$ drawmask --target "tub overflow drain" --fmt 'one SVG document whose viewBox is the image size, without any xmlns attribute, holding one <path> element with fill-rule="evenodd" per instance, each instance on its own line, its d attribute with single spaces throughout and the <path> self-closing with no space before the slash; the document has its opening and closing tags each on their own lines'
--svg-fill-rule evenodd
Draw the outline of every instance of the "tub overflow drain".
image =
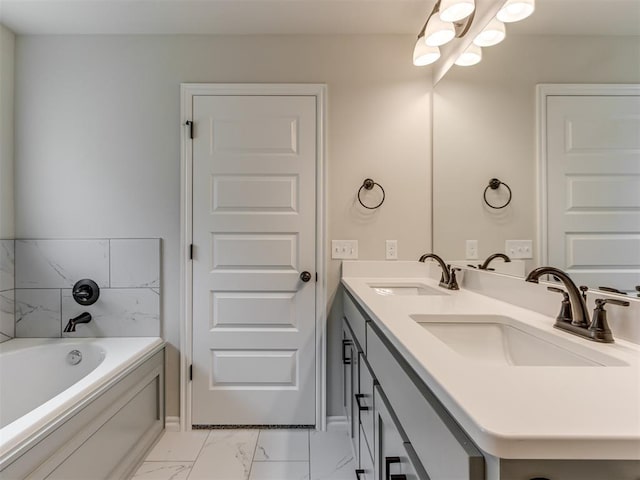
<svg viewBox="0 0 640 480">
<path fill-rule="evenodd" d="M 67 358 L 68 363 L 72 365 L 76 365 L 80 363 L 82 359 L 82 355 L 80 351 L 78 350 L 73 350 L 68 353 Z"/>
</svg>

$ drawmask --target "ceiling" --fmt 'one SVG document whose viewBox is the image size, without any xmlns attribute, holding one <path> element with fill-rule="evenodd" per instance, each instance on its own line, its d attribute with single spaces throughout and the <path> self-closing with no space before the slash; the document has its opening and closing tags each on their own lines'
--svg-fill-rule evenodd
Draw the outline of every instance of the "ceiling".
<svg viewBox="0 0 640 480">
<path fill-rule="evenodd" d="M 417 35 L 435 0 L 0 0 L 0 22 L 18 34 L 412 34 Z M 640 35 L 640 0 L 538 0 L 535 14 L 524 22 L 508 27 L 511 34 L 587 34 Z"/>
</svg>

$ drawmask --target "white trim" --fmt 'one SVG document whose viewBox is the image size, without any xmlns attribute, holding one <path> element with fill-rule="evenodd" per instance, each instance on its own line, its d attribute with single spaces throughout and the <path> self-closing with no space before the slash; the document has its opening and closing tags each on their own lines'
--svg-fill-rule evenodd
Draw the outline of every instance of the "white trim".
<svg viewBox="0 0 640 480">
<path fill-rule="evenodd" d="M 349 424 L 348 420 L 346 416 L 327 416 L 326 429 L 328 431 L 349 431 Z"/>
<path fill-rule="evenodd" d="M 327 201 L 327 86 L 323 84 L 198 84 L 186 83 L 181 85 L 181 111 L 180 115 L 181 135 L 181 215 L 180 306 L 180 430 L 184 431 L 191 430 L 191 384 L 188 380 L 188 372 L 192 359 L 192 264 L 188 255 L 189 246 L 193 237 L 192 205 L 192 143 L 188 137 L 185 122 L 193 118 L 193 97 L 199 95 L 304 95 L 316 97 L 317 150 L 316 173 L 316 269 L 319 280 L 316 284 L 316 429 L 326 430 L 326 293 L 327 289 L 326 268 L 326 255 L 327 233 L 326 223 Z"/>
<path fill-rule="evenodd" d="M 536 251 L 539 265 L 548 265 L 548 235 L 547 184 L 546 180 L 547 174 L 547 146 L 546 141 L 547 97 L 554 96 L 591 96 L 602 95 L 613 96 L 640 95 L 640 85 L 636 84 L 537 84 L 536 89 L 536 133 L 537 199 L 536 204 L 537 208 L 536 215 L 538 236 Z"/>
<path fill-rule="evenodd" d="M 180 421 L 180 417 L 178 416 L 166 416 L 165 419 L 165 430 L 168 431 L 175 431 L 177 432 L 181 430 Z"/>
</svg>

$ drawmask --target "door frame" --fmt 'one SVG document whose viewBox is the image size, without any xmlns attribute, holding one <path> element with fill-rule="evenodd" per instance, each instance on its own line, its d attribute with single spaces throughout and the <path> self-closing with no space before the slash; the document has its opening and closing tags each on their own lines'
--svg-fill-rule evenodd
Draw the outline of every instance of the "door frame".
<svg viewBox="0 0 640 480">
<path fill-rule="evenodd" d="M 546 180 L 548 171 L 547 166 L 547 140 L 546 136 L 547 120 L 547 97 L 556 96 L 617 96 L 640 95 L 640 85 L 636 84 L 537 84 L 536 89 L 536 132 L 537 202 L 536 220 L 537 224 L 537 239 L 536 254 L 539 265 L 548 265 L 548 209 L 547 198 L 548 194 Z"/>
<path fill-rule="evenodd" d="M 189 368 L 192 362 L 193 287 L 192 262 L 188 256 L 193 236 L 193 169 L 192 144 L 189 127 L 186 122 L 193 119 L 193 97 L 204 95 L 235 95 L 314 96 L 316 100 L 316 269 L 318 276 L 316 288 L 315 329 L 316 359 L 316 429 L 326 430 L 326 252 L 327 236 L 326 222 L 327 202 L 327 140 L 326 136 L 327 88 L 326 84 L 246 84 L 182 83 L 181 88 L 181 107 L 180 111 L 181 149 L 180 168 L 181 172 L 180 243 L 181 252 L 180 263 L 180 431 L 191 431 L 191 420 L 192 384 L 189 378 Z"/>
</svg>

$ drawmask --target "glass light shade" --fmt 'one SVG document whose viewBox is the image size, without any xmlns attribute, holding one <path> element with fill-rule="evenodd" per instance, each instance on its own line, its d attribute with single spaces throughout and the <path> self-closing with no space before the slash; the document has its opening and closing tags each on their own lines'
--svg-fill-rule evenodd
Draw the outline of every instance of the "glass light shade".
<svg viewBox="0 0 640 480">
<path fill-rule="evenodd" d="M 525 19 L 533 13 L 535 9 L 535 0 L 507 0 L 503 7 L 497 12 L 496 18 L 501 21 L 506 23 L 515 22 Z"/>
<path fill-rule="evenodd" d="M 506 35 L 506 29 L 504 23 L 495 18 L 494 18 L 473 41 L 474 44 L 481 47 L 487 47 L 495 45 L 503 41 Z"/>
<path fill-rule="evenodd" d="M 482 52 L 480 47 L 472 43 L 458 58 L 455 62 L 456 65 L 463 66 L 471 66 L 476 64 L 480 62 L 482 58 Z"/>
<path fill-rule="evenodd" d="M 451 22 L 455 22 L 463 19 L 469 16 L 475 9 L 475 0 L 441 0 L 439 11 L 440 18 L 444 21 Z"/>
<path fill-rule="evenodd" d="M 424 37 L 420 36 L 415 45 L 413 55 L 413 64 L 416 66 L 425 66 L 433 63 L 437 61 L 440 57 L 440 50 L 438 47 L 430 46 L 426 45 Z"/>
<path fill-rule="evenodd" d="M 431 46 L 440 46 L 445 44 L 452 40 L 455 36 L 455 30 L 454 25 L 450 22 L 445 22 L 440 19 L 438 15 L 432 15 L 427 24 L 424 37 L 426 45 Z"/>
</svg>

